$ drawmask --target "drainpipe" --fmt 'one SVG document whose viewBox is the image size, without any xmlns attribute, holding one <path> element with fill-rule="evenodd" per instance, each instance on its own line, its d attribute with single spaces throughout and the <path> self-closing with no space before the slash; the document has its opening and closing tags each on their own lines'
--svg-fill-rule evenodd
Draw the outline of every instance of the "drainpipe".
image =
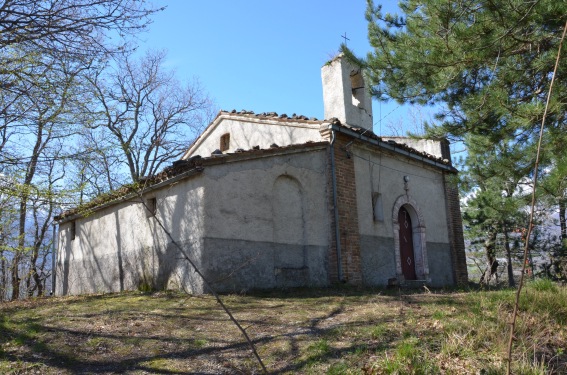
<svg viewBox="0 0 567 375">
<path fill-rule="evenodd" d="M 337 257 L 337 263 L 338 281 L 343 282 L 342 266 L 341 253 L 341 246 L 339 224 L 339 216 L 337 198 L 337 192 L 336 175 L 335 168 L 334 147 L 334 143 L 336 139 L 335 132 L 332 128 L 331 131 L 330 153 L 331 165 L 332 179 L 333 201 L 334 210 L 335 230 L 336 249 Z"/>
<path fill-rule="evenodd" d="M 53 225 L 52 250 L 52 276 L 51 295 L 55 297 L 56 283 L 56 268 L 57 248 L 57 244 L 58 242 L 56 226 L 57 225 L 54 221 Z"/>
</svg>

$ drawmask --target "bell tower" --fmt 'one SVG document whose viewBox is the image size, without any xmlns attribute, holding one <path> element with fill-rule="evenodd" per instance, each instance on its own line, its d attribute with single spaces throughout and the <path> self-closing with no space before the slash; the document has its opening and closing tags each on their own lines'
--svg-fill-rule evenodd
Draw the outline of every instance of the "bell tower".
<svg viewBox="0 0 567 375">
<path fill-rule="evenodd" d="M 339 55 L 324 65 L 321 70 L 323 87 L 324 113 L 325 119 L 329 119 L 335 117 L 339 119 L 343 124 L 372 130 L 373 125 L 372 110 L 372 98 L 366 86 L 361 68 L 354 66 L 345 58 L 343 54 Z"/>
</svg>

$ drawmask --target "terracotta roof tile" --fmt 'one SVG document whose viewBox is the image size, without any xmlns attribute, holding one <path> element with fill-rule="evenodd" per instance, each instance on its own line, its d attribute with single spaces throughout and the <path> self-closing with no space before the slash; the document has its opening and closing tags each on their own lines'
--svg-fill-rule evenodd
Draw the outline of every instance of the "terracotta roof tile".
<svg viewBox="0 0 567 375">
<path fill-rule="evenodd" d="M 287 151 L 327 145 L 329 142 L 309 142 L 285 146 L 280 146 L 273 144 L 267 149 L 261 149 L 258 145 L 249 150 L 238 149 L 231 153 L 224 153 L 218 152 L 208 157 L 194 156 L 186 160 L 175 161 L 172 166 L 167 167 L 158 174 L 144 178 L 140 182 L 147 188 L 165 182 L 175 177 L 192 170 L 199 172 L 203 170 L 204 166 L 213 165 L 230 161 L 245 160 L 251 157 L 282 153 Z M 387 143 L 399 148 L 449 166 L 449 161 L 415 149 L 404 144 L 391 140 L 385 141 L 371 130 L 343 124 L 335 117 L 328 120 L 320 120 L 301 115 L 294 114 L 290 117 L 285 114 L 279 115 L 275 112 L 267 112 L 256 114 L 252 111 L 243 110 L 239 111 L 233 110 L 229 112 L 221 110 L 218 116 L 225 115 L 234 115 L 251 117 L 263 119 L 275 119 L 279 121 L 292 122 L 329 123 L 349 130 L 365 137 Z M 126 185 L 114 191 L 104 194 L 81 206 L 64 212 L 54 219 L 60 221 L 70 216 L 79 215 L 86 211 L 95 210 L 99 207 L 115 201 L 120 201 L 123 197 L 139 191 L 140 187 L 139 185 Z"/>
<path fill-rule="evenodd" d="M 256 114 L 252 111 L 244 110 L 238 111 L 234 109 L 230 111 L 221 110 L 219 115 L 236 115 L 253 117 L 263 119 L 275 119 L 295 121 L 305 121 L 316 122 L 320 123 L 325 122 L 313 117 L 309 117 L 302 115 L 298 115 L 294 113 L 290 116 L 283 114 L 279 115 L 275 112 L 265 112 Z"/>
</svg>

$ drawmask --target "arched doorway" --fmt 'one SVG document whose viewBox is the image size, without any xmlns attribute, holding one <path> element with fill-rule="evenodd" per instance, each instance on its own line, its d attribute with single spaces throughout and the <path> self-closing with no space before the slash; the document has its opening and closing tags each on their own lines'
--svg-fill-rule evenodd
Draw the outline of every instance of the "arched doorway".
<svg viewBox="0 0 567 375">
<path fill-rule="evenodd" d="M 401 207 L 398 214 L 399 232 L 400 254 L 402 272 L 405 280 L 416 280 L 417 278 L 415 267 L 415 262 L 413 240 L 412 222 L 409 214 L 405 207 Z"/>
<path fill-rule="evenodd" d="M 429 269 L 426 245 L 426 228 L 423 215 L 416 201 L 409 194 L 405 194 L 398 197 L 395 202 L 392 212 L 392 217 L 394 237 L 394 251 L 396 263 L 396 274 L 398 279 L 403 282 L 403 280 L 420 280 L 429 281 Z"/>
</svg>

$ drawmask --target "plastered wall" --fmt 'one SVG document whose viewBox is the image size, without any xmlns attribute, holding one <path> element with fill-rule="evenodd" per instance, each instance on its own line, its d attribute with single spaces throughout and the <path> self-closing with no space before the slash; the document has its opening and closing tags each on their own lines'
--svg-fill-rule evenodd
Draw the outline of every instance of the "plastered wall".
<svg viewBox="0 0 567 375">
<path fill-rule="evenodd" d="M 425 238 L 424 248 L 428 272 L 429 284 L 437 286 L 454 284 L 450 245 L 447 223 L 444 181 L 441 171 L 401 157 L 363 147 L 353 146 L 350 151 L 355 166 L 356 178 L 357 203 L 363 278 L 366 285 L 385 285 L 391 280 L 400 276 L 397 272 L 394 221 L 397 214 L 395 205 L 400 197 L 405 195 L 403 202 L 412 201 L 422 216 Z M 374 212 L 374 200 L 377 194 L 381 194 L 382 213 L 383 220 L 376 220 Z M 408 177 L 407 185 L 404 180 L 404 176 Z"/>
<path fill-rule="evenodd" d="M 205 193 L 205 250 L 203 261 L 213 278 L 217 279 L 216 288 L 220 290 L 240 290 L 244 289 L 303 286 L 320 286 L 328 284 L 328 242 L 330 229 L 326 185 L 326 148 L 320 150 L 256 159 L 244 163 L 220 165 L 206 170 L 204 176 L 208 188 Z"/>
<path fill-rule="evenodd" d="M 233 118 L 229 115 L 221 115 L 219 119 L 210 128 L 206 130 L 191 148 L 184 158 L 188 158 L 194 155 L 199 155 L 203 157 L 209 157 L 213 151 L 220 149 L 220 137 L 225 134 L 230 134 L 230 148 L 225 152 L 234 152 L 238 149 L 248 150 L 259 145 L 261 149 L 269 149 L 271 145 L 275 143 L 279 146 L 285 146 L 295 144 L 302 144 L 309 141 L 318 142 L 322 140 L 319 130 L 319 123 L 313 124 L 304 122 L 298 123 L 265 119 L 256 119 L 252 117 L 247 117 L 238 119 Z"/>
<path fill-rule="evenodd" d="M 313 151 L 215 164 L 206 166 L 201 174 L 182 180 L 146 194 L 144 198 L 156 198 L 157 216 L 176 242 L 180 245 L 218 291 L 238 291 L 251 289 L 311 285 L 326 285 L 328 281 L 327 267 L 329 226 L 326 184 L 326 152 L 324 146 Z M 60 224 L 56 290 L 57 295 L 123 291 L 148 286 L 155 288 L 183 288 L 195 293 L 208 292 L 200 278 L 192 269 L 153 217 L 149 216 L 139 197 L 95 212 L 85 217 L 74 220 L 76 238 L 71 240 L 72 221 Z"/>
<path fill-rule="evenodd" d="M 191 281 L 191 286 L 200 289 L 199 280 L 186 280 L 190 275 L 185 270 L 185 262 L 181 261 L 178 250 L 153 218 L 147 215 L 147 210 L 138 196 L 127 201 L 95 212 L 81 218 L 61 224 L 59 228 L 59 243 L 57 261 L 56 293 L 60 295 L 105 292 L 115 292 L 146 287 L 161 288 L 177 286 L 181 283 Z M 162 221 L 175 240 L 196 260 L 200 259 L 202 230 L 202 199 L 204 188 L 197 177 L 145 195 L 144 198 L 155 197 L 157 204 L 156 216 Z M 71 239 L 71 225 L 75 225 L 75 239 Z"/>
</svg>

